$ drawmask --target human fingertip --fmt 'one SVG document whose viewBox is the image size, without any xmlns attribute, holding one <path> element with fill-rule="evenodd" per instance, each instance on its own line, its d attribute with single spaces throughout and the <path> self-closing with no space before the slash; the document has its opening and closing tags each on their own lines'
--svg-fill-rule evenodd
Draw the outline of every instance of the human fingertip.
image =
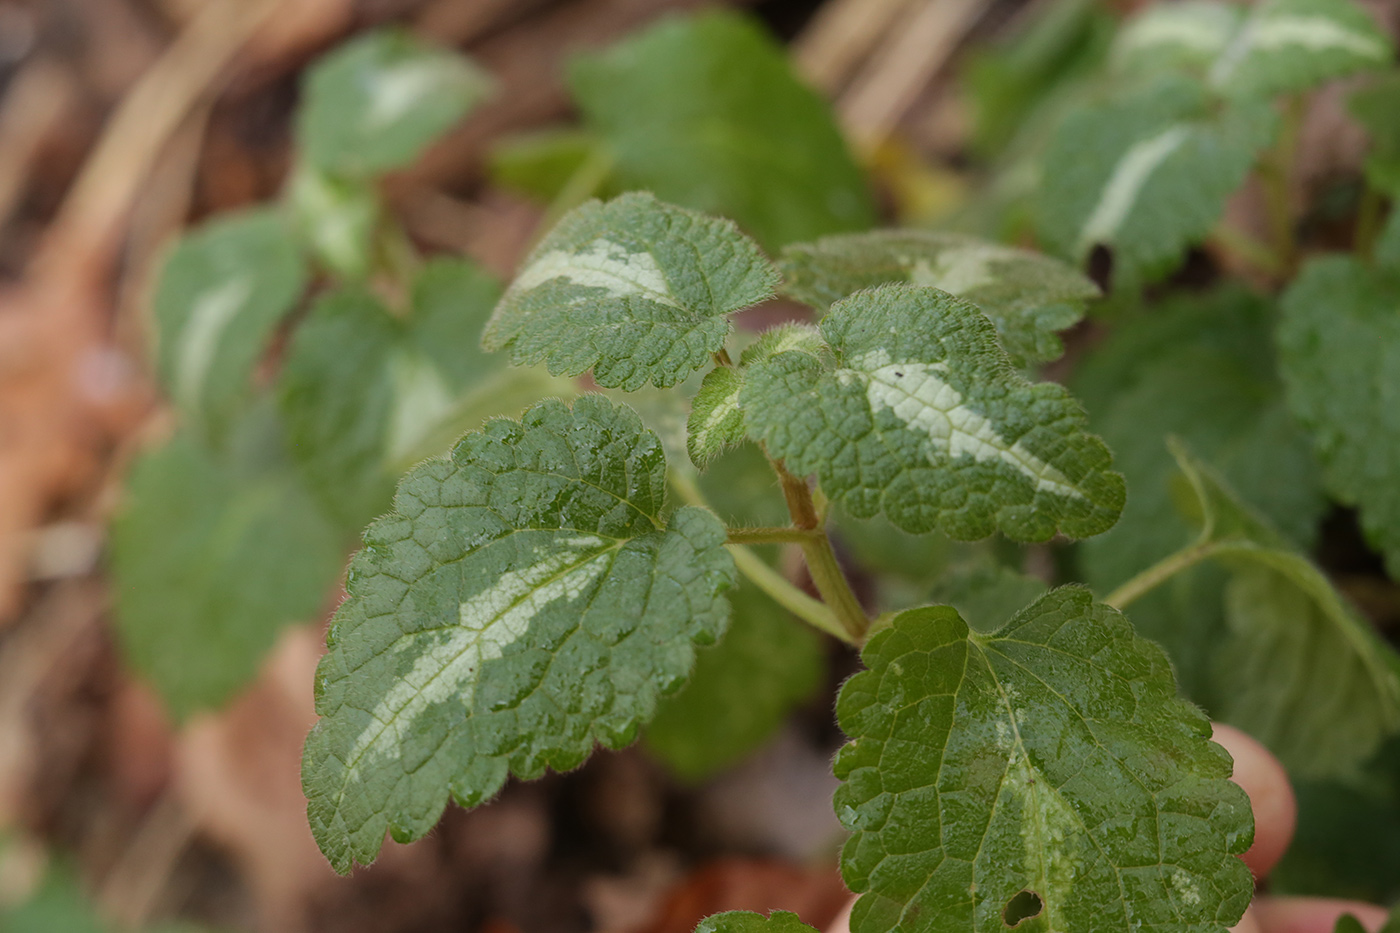
<svg viewBox="0 0 1400 933">
<path fill-rule="evenodd" d="M 833 921 L 826 927 L 826 933 L 850 933 L 850 924 L 851 914 L 856 898 L 852 898 Z"/>
<path fill-rule="evenodd" d="M 1234 926 L 1229 928 L 1230 933 L 1262 933 L 1252 905 L 1245 913 L 1239 922 Z"/>
<path fill-rule="evenodd" d="M 1255 877 L 1262 878 L 1275 866 L 1286 850 L 1292 838 L 1296 824 L 1297 809 L 1296 800 L 1285 769 L 1263 745 L 1242 731 L 1222 723 L 1215 723 L 1212 739 L 1224 747 L 1234 759 L 1233 781 L 1245 790 L 1250 800 L 1255 820 L 1255 835 L 1253 843 L 1243 858 Z"/>
</svg>

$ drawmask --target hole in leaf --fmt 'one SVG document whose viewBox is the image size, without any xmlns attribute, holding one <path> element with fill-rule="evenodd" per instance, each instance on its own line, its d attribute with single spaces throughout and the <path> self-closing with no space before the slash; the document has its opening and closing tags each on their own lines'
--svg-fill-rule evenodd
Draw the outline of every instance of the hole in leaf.
<svg viewBox="0 0 1400 933">
<path fill-rule="evenodd" d="M 1043 902 L 1037 893 L 1027 890 L 1022 890 L 1009 900 L 1003 911 L 1002 917 L 1006 926 L 1013 928 L 1017 926 L 1025 920 L 1033 918 L 1039 915 L 1043 908 Z"/>
</svg>

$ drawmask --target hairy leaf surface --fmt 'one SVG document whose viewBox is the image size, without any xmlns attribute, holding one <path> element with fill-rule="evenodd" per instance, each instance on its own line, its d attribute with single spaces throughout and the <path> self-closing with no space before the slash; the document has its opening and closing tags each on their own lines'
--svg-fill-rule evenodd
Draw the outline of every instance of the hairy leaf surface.
<svg viewBox="0 0 1400 933">
<path fill-rule="evenodd" d="M 700 781 L 736 763 L 770 738 L 796 706 L 808 698 L 818 686 L 824 668 L 821 638 L 812 627 L 797 622 L 754 586 L 745 582 L 729 595 L 734 613 L 727 633 L 718 645 L 700 651 L 692 677 L 677 695 L 662 700 L 656 716 L 644 732 L 648 749 L 686 781 Z"/>
<path fill-rule="evenodd" d="M 1178 445 L 1174 453 L 1193 493 L 1191 508 L 1204 523 L 1200 540 L 1211 545 L 1215 556 L 1235 571 L 1226 591 L 1226 613 L 1232 640 L 1217 648 L 1222 684 L 1220 717 L 1262 740 L 1295 775 L 1316 778 L 1351 774 L 1373 754 L 1383 738 L 1400 730 L 1400 658 L 1332 585 L 1325 575 L 1252 509 L 1213 470 Z"/>
<path fill-rule="evenodd" d="M 1007 911 L 1019 897 L 1024 929 L 1035 931 L 1169 930 L 1214 933 L 1238 920 L 1253 894 L 1250 874 L 1238 857 L 1252 841 L 1251 808 L 1243 791 L 1228 780 L 1232 763 L 1224 750 L 1209 742 L 1210 725 L 1203 713 L 1177 697 L 1168 659 L 1158 647 L 1134 635 L 1128 620 L 1075 586 L 1054 590 L 1014 616 L 995 635 L 974 635 L 950 606 L 909 610 L 871 638 L 861 655 L 869 669 L 846 682 L 836 707 L 841 727 L 853 740 L 838 754 L 836 811 L 852 834 L 842 853 L 842 872 L 850 888 L 863 894 L 852 915 L 852 933 L 1003 931 Z"/>
<path fill-rule="evenodd" d="M 1400 581 L 1400 445 L 1400 318 L 1396 301 L 1400 272 L 1372 268 L 1355 259 L 1329 256 L 1310 262 L 1285 294 L 1278 334 L 1280 364 L 1291 408 L 1311 432 L 1329 490 L 1345 504 L 1360 506 L 1362 526 L 1370 543 L 1384 555 L 1390 576 Z"/>
<path fill-rule="evenodd" d="M 1003 346 L 1012 357 L 1035 361 L 1057 358 L 1064 350 L 1055 333 L 1081 320 L 1084 302 L 1100 294 L 1093 282 L 1056 259 L 955 233 L 892 230 L 827 237 L 813 243 L 786 247 L 780 262 L 785 294 L 825 312 L 833 303 L 859 290 L 893 282 L 935 287 L 971 301 L 995 323 Z"/>
<path fill-rule="evenodd" d="M 718 366 L 705 377 L 693 401 L 687 424 L 687 449 L 692 462 L 701 467 L 723 450 L 741 443 L 746 437 L 743 415 L 738 404 L 743 377 L 740 371 L 728 366 Z"/>
<path fill-rule="evenodd" d="M 1100 440 L 1084 431 L 1084 412 L 1060 385 L 1028 383 L 1012 369 L 989 320 L 969 303 L 933 288 L 893 285 L 859 293 L 834 305 L 820 327 L 836 364 L 830 369 L 823 357 L 799 350 L 783 352 L 750 367 L 740 396 L 750 432 L 797 475 L 817 474 L 824 491 L 858 518 L 884 513 L 896 526 L 915 533 L 940 528 L 954 538 L 972 540 L 999 530 L 1018 540 L 1045 540 L 1058 531 L 1077 538 L 1100 533 L 1111 526 L 1124 505 L 1123 478 L 1110 471 L 1111 456 Z"/>
<path fill-rule="evenodd" d="M 731 911 L 713 915 L 704 919 L 696 928 L 695 933 L 817 933 L 814 929 L 801 921 L 797 914 L 785 911 L 775 910 L 767 918 L 758 913 L 743 911 Z"/>
<path fill-rule="evenodd" d="M 317 679 L 318 725 L 307 740 L 303 776 L 312 830 L 331 864 L 341 871 L 375 858 L 387 828 L 399 840 L 419 838 L 435 824 L 450 795 L 464 805 L 475 805 L 495 794 L 510 772 L 526 778 L 579 766 L 597 741 L 614 748 L 629 743 L 655 712 L 658 696 L 679 689 L 694 664 L 695 647 L 722 636 L 729 613 L 723 594 L 734 578 L 723 526 L 705 509 L 679 508 L 661 525 L 666 466 L 659 441 L 630 410 L 594 395 L 569 405 L 547 400 L 527 411 L 521 421 L 497 420 L 462 439 L 449 459 L 426 461 L 400 483 L 394 512 L 371 525 L 349 571 L 347 600 L 336 615 Z"/>
<path fill-rule="evenodd" d="M 670 387 L 707 363 L 712 353 L 722 349 L 731 326 L 724 316 L 771 297 L 778 275 L 753 242 L 739 232 L 732 222 L 705 216 L 661 202 L 647 193 L 630 193 L 606 203 L 592 201 L 568 213 L 532 253 L 495 310 L 482 342 L 490 350 L 508 349 L 515 364 L 544 363 L 555 374 L 578 375 L 591 368 L 599 385 L 634 390 L 649 382 L 659 387 Z"/>
<path fill-rule="evenodd" d="M 733 218 L 768 248 L 832 233 L 869 228 L 875 221 L 875 208 L 865 180 L 852 159 L 826 103 L 795 78 L 785 50 L 750 21 L 732 12 L 719 11 L 665 21 L 602 53 L 578 59 L 570 71 L 570 84 L 588 127 L 604 139 L 613 155 L 616 186 L 649 190 L 668 201 Z"/>
<path fill-rule="evenodd" d="M 112 557 L 116 586 L 116 629 L 130 665 L 156 688 L 173 714 L 181 718 L 200 708 L 217 706 L 250 681 L 283 626 L 313 619 L 324 604 L 343 562 L 342 536 L 323 515 L 279 450 L 281 439 L 272 422 L 261 416 L 240 425 L 228 454 L 215 455 L 185 434 L 141 456 L 128 479 L 127 498 L 113 525 Z"/>
<path fill-rule="evenodd" d="M 293 309 L 302 293 L 307 275 L 299 248 L 282 218 L 274 211 L 260 210 L 223 217 L 185 236 L 171 252 L 162 269 L 153 300 L 158 333 L 157 366 L 163 383 L 181 413 L 208 436 L 220 436 L 251 393 L 250 375 L 276 325 Z"/>
<path fill-rule="evenodd" d="M 388 508 L 399 467 L 452 412 L 463 394 L 503 367 L 478 349 L 479 334 L 500 288 L 473 264 L 440 258 L 426 266 L 414 286 L 412 313 L 405 320 L 392 315 L 364 290 L 333 293 L 318 302 L 296 333 L 281 378 L 281 403 L 293 442 L 293 455 L 330 512 L 355 530 Z M 514 411 L 496 409 L 488 414 L 516 414 L 523 404 Z"/>
<path fill-rule="evenodd" d="M 1131 284 L 1162 276 L 1177 263 L 1190 245 L 1202 241 L 1220 218 L 1227 198 L 1241 185 L 1257 154 L 1271 139 L 1276 121 L 1271 107 L 1256 100 L 1218 106 L 1198 82 L 1167 76 L 1148 86 L 1070 114 L 1059 127 L 1044 160 L 1043 175 L 1054 182 L 1043 187 L 1039 209 L 1039 230 L 1049 248 L 1079 263 L 1098 245 L 1111 249 L 1115 284 Z"/>
<path fill-rule="evenodd" d="M 314 166 L 334 174 L 366 176 L 406 165 L 490 93 L 492 81 L 466 58 L 448 50 L 426 46 L 405 31 L 386 29 L 365 34 L 343 45 L 317 62 L 308 72 L 296 128 L 300 149 Z"/>
</svg>

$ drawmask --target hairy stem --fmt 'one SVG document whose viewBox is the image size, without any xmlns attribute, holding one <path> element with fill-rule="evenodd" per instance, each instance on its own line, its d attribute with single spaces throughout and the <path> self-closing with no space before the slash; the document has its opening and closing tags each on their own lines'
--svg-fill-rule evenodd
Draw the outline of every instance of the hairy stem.
<svg viewBox="0 0 1400 933">
<path fill-rule="evenodd" d="M 1120 611 L 1130 604 L 1168 580 L 1173 576 L 1211 557 L 1220 548 L 1220 542 L 1198 541 L 1172 554 L 1134 576 L 1107 595 L 1102 602 Z"/>
<path fill-rule="evenodd" d="M 740 572 L 778 604 L 812 626 L 845 642 L 855 644 L 856 640 L 831 609 L 821 601 L 813 598 L 774 569 L 742 543 L 736 543 L 736 532 L 755 531 L 797 532 L 808 538 L 821 533 L 810 530 L 792 529 L 731 529 L 728 548 Z M 667 479 L 681 498 L 689 504 L 709 508 L 709 504 L 690 473 L 680 470 L 670 470 Z"/>
<path fill-rule="evenodd" d="M 830 541 L 823 526 L 822 517 L 813 499 L 811 491 L 805 479 L 793 475 L 778 461 L 770 461 L 779 479 L 795 527 L 817 532 L 800 543 L 812 580 L 824 602 L 836 615 L 845 629 L 856 642 L 862 640 L 870 627 L 870 621 L 839 565 Z"/>
<path fill-rule="evenodd" d="M 847 643 L 856 644 L 857 640 L 843 625 L 832 610 L 821 601 L 813 598 L 789 581 L 748 548 L 738 544 L 729 544 L 728 548 L 740 572 L 777 603 L 810 625 Z"/>
</svg>

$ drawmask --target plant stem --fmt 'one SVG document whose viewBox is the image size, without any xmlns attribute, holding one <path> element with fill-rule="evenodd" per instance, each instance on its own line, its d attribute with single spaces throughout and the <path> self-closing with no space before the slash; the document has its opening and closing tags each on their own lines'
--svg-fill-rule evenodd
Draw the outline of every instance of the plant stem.
<svg viewBox="0 0 1400 933">
<path fill-rule="evenodd" d="M 734 532 L 747 529 L 731 529 L 731 542 L 726 545 L 740 572 L 777 603 L 810 625 L 845 642 L 855 644 L 856 640 L 828 606 L 809 595 L 775 570 L 743 544 L 733 542 Z M 669 470 L 668 480 L 681 498 L 691 505 L 711 508 L 691 475 L 684 470 Z M 808 538 L 821 533 L 810 530 L 802 533 Z M 801 531 L 798 529 L 774 529 L 784 531 Z"/>
<path fill-rule="evenodd" d="M 612 173 L 615 163 L 615 158 L 610 150 L 600 146 L 590 153 L 567 180 L 547 208 L 532 237 L 531 250 L 556 225 L 563 215 L 596 195 Z"/>
<path fill-rule="evenodd" d="M 740 572 L 777 603 L 810 625 L 846 643 L 856 644 L 857 640 L 842 624 L 828 606 L 799 589 L 748 548 L 738 544 L 729 544 L 728 548 Z"/>
<path fill-rule="evenodd" d="M 1165 558 L 1126 581 L 1101 601 L 1116 609 L 1121 610 L 1175 575 L 1212 556 L 1220 548 L 1220 542 L 1210 541 L 1198 541 Z"/>
<path fill-rule="evenodd" d="M 728 543 L 737 544 L 801 543 L 821 534 L 817 530 L 788 527 L 741 527 L 728 529 Z"/>
<path fill-rule="evenodd" d="M 870 626 L 870 621 L 839 565 L 806 480 L 789 473 L 780 461 L 769 460 L 780 480 L 784 495 L 795 527 L 818 532 L 800 542 L 811 578 L 824 603 L 829 607 L 854 641 L 863 639 Z"/>
<path fill-rule="evenodd" d="M 819 527 L 820 519 L 808 485 L 804 478 L 796 477 L 786 470 L 781 462 L 769 460 L 779 478 L 784 496 L 795 527 L 802 529 L 813 530 Z"/>
<path fill-rule="evenodd" d="M 823 532 L 818 536 L 802 541 L 801 546 L 812 580 L 826 605 L 835 615 L 840 624 L 848 634 L 848 642 L 858 643 L 863 639 L 870 626 L 870 621 L 851 588 L 848 581 L 837 560 L 828 535 Z"/>
<path fill-rule="evenodd" d="M 1229 225 L 1222 223 L 1216 227 L 1212 234 L 1212 239 L 1226 252 L 1232 254 L 1244 262 L 1254 266 L 1271 279 L 1277 278 L 1282 271 L 1278 258 L 1270 248 L 1254 237 Z"/>
</svg>

